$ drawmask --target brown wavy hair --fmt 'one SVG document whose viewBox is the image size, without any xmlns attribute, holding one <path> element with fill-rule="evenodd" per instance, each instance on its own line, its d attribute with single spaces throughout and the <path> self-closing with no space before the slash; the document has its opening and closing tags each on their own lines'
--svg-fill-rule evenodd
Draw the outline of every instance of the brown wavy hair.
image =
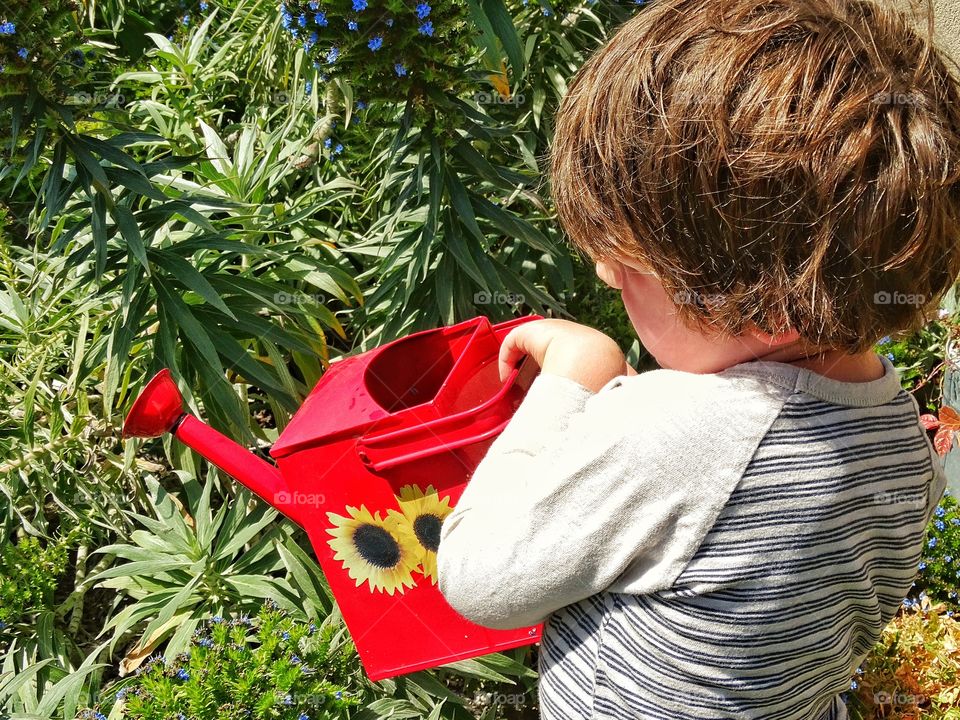
<svg viewBox="0 0 960 720">
<path fill-rule="evenodd" d="M 814 346 L 862 351 L 883 335 L 920 326 L 960 272 L 960 88 L 946 55 L 931 42 L 932 19 L 925 37 L 901 11 L 866 0 L 654 0 L 621 27 L 578 71 L 559 109 L 550 156 L 552 194 L 561 224 L 575 246 L 595 260 L 619 256 L 636 259 L 654 271 L 674 298 L 710 298 L 710 302 L 677 302 L 683 318 L 735 335 L 749 322 L 772 334 L 793 326 Z"/>
</svg>

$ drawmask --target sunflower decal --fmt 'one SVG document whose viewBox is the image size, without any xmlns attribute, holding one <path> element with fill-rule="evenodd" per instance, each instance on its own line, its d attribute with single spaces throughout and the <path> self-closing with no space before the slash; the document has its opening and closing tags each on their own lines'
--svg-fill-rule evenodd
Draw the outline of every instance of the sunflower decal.
<svg viewBox="0 0 960 720">
<path fill-rule="evenodd" d="M 447 496 L 441 500 L 433 486 L 428 485 L 425 491 L 414 485 L 402 486 L 397 498 L 403 514 L 415 537 L 419 547 L 421 564 L 420 571 L 425 577 L 429 577 L 434 586 L 437 582 L 437 551 L 440 540 L 440 531 L 443 520 L 452 510 Z"/>
<path fill-rule="evenodd" d="M 345 569 L 358 587 L 364 582 L 369 583 L 371 591 L 386 592 L 392 596 L 397 589 L 402 594 L 406 587 L 414 587 L 412 572 L 421 564 L 422 548 L 409 523 L 404 516 L 393 510 L 387 510 L 386 518 L 381 518 L 379 510 L 372 514 L 362 505 L 358 508 L 346 506 L 347 518 L 328 511 L 327 516 L 334 527 L 326 532 L 334 537 L 327 543 L 336 552 L 334 559 L 342 561 Z"/>
</svg>

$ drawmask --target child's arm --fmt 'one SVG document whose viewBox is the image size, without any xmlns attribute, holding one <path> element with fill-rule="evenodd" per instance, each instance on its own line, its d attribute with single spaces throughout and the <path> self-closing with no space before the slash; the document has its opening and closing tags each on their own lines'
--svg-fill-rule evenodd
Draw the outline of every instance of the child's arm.
<svg viewBox="0 0 960 720">
<path fill-rule="evenodd" d="M 509 628 L 536 624 L 558 609 L 607 589 L 640 594 L 670 587 L 699 546 L 741 476 L 758 442 L 778 412 L 776 403 L 753 401 L 733 402 L 717 378 L 664 370 L 616 380 L 596 395 L 567 378 L 545 372 L 538 376 L 510 424 L 491 446 L 455 508 L 443 523 L 438 559 L 439 586 L 449 603 L 466 617 L 488 627 Z"/>
</svg>

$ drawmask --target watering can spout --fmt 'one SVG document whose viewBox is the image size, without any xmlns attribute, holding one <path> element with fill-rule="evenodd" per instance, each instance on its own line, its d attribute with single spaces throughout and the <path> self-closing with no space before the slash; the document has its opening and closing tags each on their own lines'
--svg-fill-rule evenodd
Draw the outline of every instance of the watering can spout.
<svg viewBox="0 0 960 720">
<path fill-rule="evenodd" d="M 245 486 L 269 504 L 279 510 L 299 524 L 303 524 L 289 503 L 291 496 L 286 483 L 278 469 L 184 410 L 182 397 L 168 369 L 163 369 L 152 378 L 136 400 L 124 422 L 122 437 L 157 437 L 168 432 Z"/>
</svg>

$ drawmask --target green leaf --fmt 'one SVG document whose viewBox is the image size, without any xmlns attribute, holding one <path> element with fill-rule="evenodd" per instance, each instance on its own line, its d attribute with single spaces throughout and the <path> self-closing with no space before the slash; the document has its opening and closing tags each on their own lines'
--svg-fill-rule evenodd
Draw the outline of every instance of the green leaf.
<svg viewBox="0 0 960 720">
<path fill-rule="evenodd" d="M 150 268 L 144 243 L 139 227 L 133 215 L 127 207 L 117 204 L 112 208 L 111 213 L 131 253 L 144 268 L 147 274 L 150 275 Z"/>
<path fill-rule="evenodd" d="M 174 278 L 198 294 L 206 301 L 232 319 L 236 321 L 236 317 L 206 278 L 189 262 L 178 255 L 166 250 L 151 251 L 150 256 L 156 264 L 162 267 Z"/>
<path fill-rule="evenodd" d="M 502 43 L 509 59 L 515 78 L 522 77 L 525 68 L 523 48 L 514 25 L 513 19 L 502 0 L 481 0 L 481 4 L 484 14 L 488 17 L 494 31 Z"/>
</svg>

